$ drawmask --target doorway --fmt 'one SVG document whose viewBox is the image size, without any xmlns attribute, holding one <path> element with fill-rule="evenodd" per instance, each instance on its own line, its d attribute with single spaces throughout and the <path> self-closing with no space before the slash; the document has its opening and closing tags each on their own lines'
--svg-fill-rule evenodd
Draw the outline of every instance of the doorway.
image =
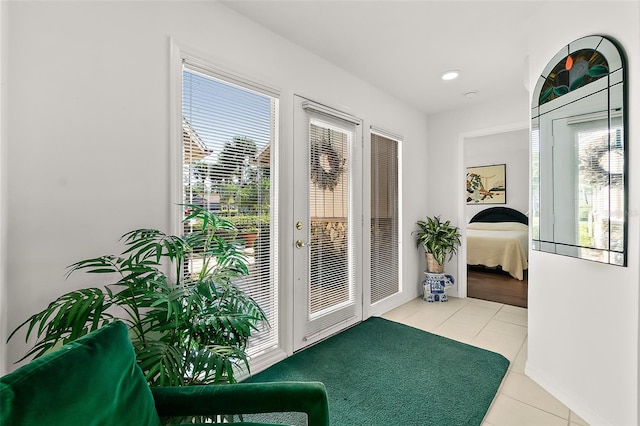
<svg viewBox="0 0 640 426">
<path fill-rule="evenodd" d="M 295 95 L 294 112 L 294 183 L 294 242 L 294 298 L 293 319 L 294 339 L 293 350 L 297 351 L 361 321 L 362 317 L 362 262 L 357 261 L 356 247 L 362 247 L 362 227 L 358 218 L 362 218 L 362 171 L 362 127 L 360 119 Z"/>
<path fill-rule="evenodd" d="M 466 226 L 475 214 L 488 208 L 498 206 L 492 204 L 468 203 L 463 191 L 466 186 L 466 168 L 500 164 L 506 164 L 506 203 L 500 206 L 512 208 L 528 215 L 530 200 L 530 154 L 528 124 L 524 123 L 467 133 L 460 136 L 461 168 L 460 172 L 462 193 L 460 197 L 458 218 L 463 238 L 459 253 L 461 259 L 458 263 L 459 287 L 459 297 L 473 297 L 526 308 L 528 289 L 527 282 L 528 270 L 524 270 L 524 280 L 519 280 L 499 268 L 486 268 L 467 265 L 467 243 Z M 529 247 L 523 247 L 528 257 Z"/>
</svg>

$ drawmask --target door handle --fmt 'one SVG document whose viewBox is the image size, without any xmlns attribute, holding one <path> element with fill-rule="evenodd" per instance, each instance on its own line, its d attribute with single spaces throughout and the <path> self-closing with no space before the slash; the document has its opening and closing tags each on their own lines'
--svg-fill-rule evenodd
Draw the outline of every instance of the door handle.
<svg viewBox="0 0 640 426">
<path fill-rule="evenodd" d="M 298 239 L 295 243 L 296 248 L 300 249 L 301 248 L 305 247 L 308 243 L 303 242 L 302 240 Z"/>
</svg>

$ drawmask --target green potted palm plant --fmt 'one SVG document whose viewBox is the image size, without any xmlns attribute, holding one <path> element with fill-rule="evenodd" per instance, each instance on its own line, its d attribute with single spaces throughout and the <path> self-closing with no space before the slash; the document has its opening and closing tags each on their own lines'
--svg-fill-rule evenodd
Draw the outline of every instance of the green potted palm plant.
<svg viewBox="0 0 640 426">
<path fill-rule="evenodd" d="M 447 257 L 451 259 L 453 255 L 457 253 L 457 249 L 460 244 L 460 235 L 458 227 L 451 225 L 450 221 L 441 221 L 438 215 L 433 217 L 427 217 L 426 220 L 418 220 L 416 223 L 420 229 L 413 232 L 416 238 L 416 246 L 424 248 L 427 261 L 427 272 L 436 273 L 443 273 L 444 269 L 444 263 Z"/>
<path fill-rule="evenodd" d="M 52 302 L 42 311 L 31 316 L 12 333 L 9 339 L 26 326 L 26 338 L 35 335 L 36 343 L 23 359 L 32 355 L 38 357 L 60 345 L 74 340 L 117 319 L 127 324 L 138 362 L 151 386 L 167 386 L 235 382 L 234 367 L 248 367 L 246 349 L 249 336 L 268 320 L 255 300 L 235 285 L 233 278 L 248 274 L 247 260 L 241 248 L 227 237 L 236 231 L 232 223 L 196 205 L 188 205 L 189 214 L 184 220 L 194 229 L 182 236 L 168 235 L 156 229 L 139 229 L 127 233 L 121 237 L 126 249 L 119 255 L 108 255 L 80 261 L 69 267 L 69 274 L 79 271 L 104 275 L 110 283 L 101 288 L 84 288 L 64 294 Z"/>
</svg>

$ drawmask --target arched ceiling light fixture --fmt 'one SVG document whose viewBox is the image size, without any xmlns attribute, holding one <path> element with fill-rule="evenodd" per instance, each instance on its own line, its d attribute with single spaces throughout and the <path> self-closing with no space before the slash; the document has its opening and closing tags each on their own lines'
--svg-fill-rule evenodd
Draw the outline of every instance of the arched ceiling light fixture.
<svg viewBox="0 0 640 426">
<path fill-rule="evenodd" d="M 457 70 L 449 70 L 442 74 L 441 78 L 444 80 L 451 80 L 455 79 L 459 76 L 460 72 Z"/>
</svg>

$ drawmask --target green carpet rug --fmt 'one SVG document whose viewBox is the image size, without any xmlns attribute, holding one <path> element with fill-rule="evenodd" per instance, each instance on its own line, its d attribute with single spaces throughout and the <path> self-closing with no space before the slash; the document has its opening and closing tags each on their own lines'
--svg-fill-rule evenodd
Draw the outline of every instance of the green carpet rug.
<svg viewBox="0 0 640 426">
<path fill-rule="evenodd" d="M 257 382 L 291 380 L 296 381 L 321 381 L 327 386 L 331 426 L 357 426 L 396 425 L 407 426 L 430 425 L 440 426 L 480 425 L 500 385 L 510 362 L 502 355 L 455 341 L 381 318 L 370 318 L 362 323 L 296 354 L 251 377 L 245 382 Z"/>
</svg>

